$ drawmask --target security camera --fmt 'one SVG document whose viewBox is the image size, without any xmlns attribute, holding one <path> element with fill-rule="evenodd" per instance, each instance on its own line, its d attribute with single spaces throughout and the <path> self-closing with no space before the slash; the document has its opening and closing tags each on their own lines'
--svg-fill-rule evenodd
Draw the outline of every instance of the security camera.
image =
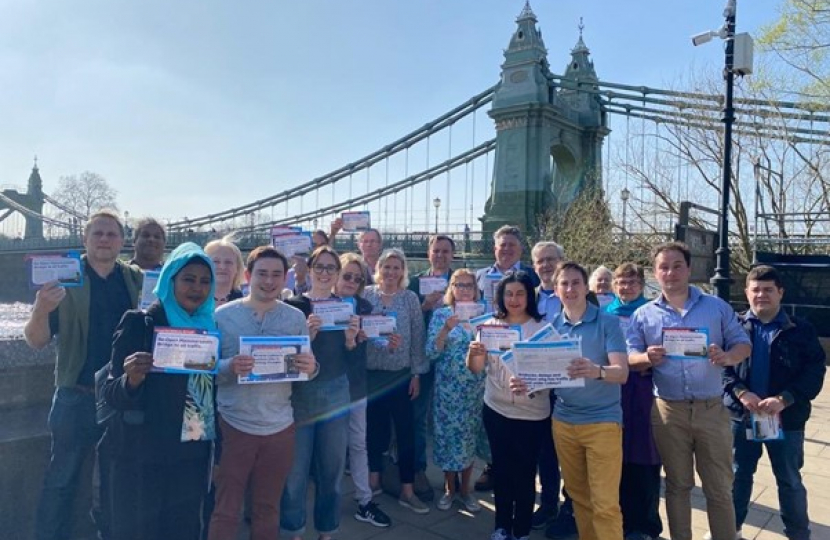
<svg viewBox="0 0 830 540">
<path fill-rule="evenodd" d="M 709 42 L 714 38 L 717 32 L 710 31 L 706 31 L 692 36 L 692 42 L 694 46 L 699 46 Z"/>
</svg>

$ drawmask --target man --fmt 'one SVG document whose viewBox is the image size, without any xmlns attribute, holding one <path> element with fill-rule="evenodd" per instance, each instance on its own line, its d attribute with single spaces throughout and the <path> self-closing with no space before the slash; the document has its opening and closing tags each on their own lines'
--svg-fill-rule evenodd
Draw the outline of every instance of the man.
<svg viewBox="0 0 830 540">
<path fill-rule="evenodd" d="M 428 244 L 428 258 L 430 265 L 429 270 L 413 275 L 408 288 L 418 295 L 421 302 L 421 308 L 424 315 L 425 329 L 429 329 L 429 324 L 434 310 L 442 306 L 444 293 L 437 290 L 427 295 L 421 295 L 419 283 L 421 277 L 438 277 L 446 279 L 448 284 L 452 271 L 451 264 L 453 260 L 455 245 L 453 240 L 445 235 L 437 235 L 431 237 Z M 420 376 L 420 392 L 418 396 L 413 402 L 413 412 L 415 427 L 415 456 L 416 460 L 414 486 L 415 492 L 421 500 L 431 501 L 435 496 L 425 474 L 427 464 L 426 449 L 427 420 L 433 393 L 434 371 L 430 365 L 430 371 Z"/>
<path fill-rule="evenodd" d="M 539 313 L 545 315 L 546 320 L 551 321 L 562 308 L 560 299 L 555 294 L 553 277 L 557 266 L 564 258 L 564 250 L 562 246 L 553 241 L 542 241 L 535 244 L 531 251 L 531 256 L 534 270 L 540 279 L 540 284 L 537 288 L 537 305 Z"/>
<path fill-rule="evenodd" d="M 623 457 L 620 487 L 620 503 L 623 519 L 623 529 L 626 540 L 653 540 L 659 537 L 663 528 L 659 510 L 661 480 L 660 476 L 661 464 L 653 436 L 650 418 L 654 400 L 652 373 L 648 370 L 638 372 L 632 370 L 627 381 L 621 388 L 621 402 L 623 417 Z M 631 262 L 627 262 L 618 266 L 613 273 L 612 282 L 614 298 L 603 310 L 618 317 L 623 334 L 627 332 L 632 314 L 647 301 L 643 294 L 645 279 L 643 268 Z"/>
<path fill-rule="evenodd" d="M 502 275 L 510 271 L 526 271 L 531 277 L 534 287 L 539 286 L 540 280 L 533 268 L 520 262 L 523 251 L 523 237 L 519 227 L 506 225 L 499 228 L 494 234 L 494 248 L 495 262 L 492 266 L 478 270 L 476 274 L 476 279 L 483 296 L 487 298 L 492 298 L 492 294 L 487 291 L 492 291 L 497 276 Z"/>
<path fill-rule="evenodd" d="M 164 253 L 166 242 L 166 235 L 163 227 L 157 220 L 151 217 L 147 217 L 140 220 L 135 227 L 133 240 L 134 244 L 134 256 L 130 263 L 137 266 L 143 270 L 160 270 L 162 266 L 162 260 Z"/>
<path fill-rule="evenodd" d="M 724 301 L 689 285 L 691 255 L 687 246 L 679 241 L 658 245 L 653 252 L 655 276 L 661 288 L 661 295 L 634 312 L 627 334 L 630 367 L 634 371 L 652 369 L 656 400 L 650 416 L 655 440 L 665 469 L 666 485 L 665 496 L 670 535 L 673 540 L 692 540 L 691 501 L 695 467 L 700 475 L 707 504 L 708 521 L 715 540 L 733 540 L 735 532 L 735 516 L 731 501 L 732 479 L 732 436 L 728 412 L 722 403 L 722 368 L 742 362 L 751 352 L 750 342 L 731 307 Z M 674 333 L 688 332 L 688 339 L 698 339 L 708 331 L 706 356 L 687 356 L 683 359 L 667 359 L 663 329 L 682 328 Z"/>
<path fill-rule="evenodd" d="M 46 472 L 36 520 L 36 540 L 72 538 L 72 511 L 84 461 L 101 437 L 103 431 L 96 422 L 95 373 L 107 363 L 111 355 L 112 335 L 124 312 L 136 307 L 142 283 L 142 274 L 138 268 L 119 262 L 118 257 L 124 241 L 124 228 L 118 216 L 112 212 L 102 211 L 91 216 L 84 230 L 83 283 L 80 287 L 64 288 L 57 281 L 46 284 L 37 293 L 31 316 L 24 329 L 26 341 L 33 349 L 45 347 L 54 335 L 58 335 L 56 367 L 56 389 L 49 417 L 49 426 L 52 441 L 50 462 Z M 92 510 L 102 536 L 107 535 L 105 507 Z M 106 487 L 106 479 L 102 476 L 102 487 Z"/>
<path fill-rule="evenodd" d="M 786 537 L 793 540 L 806 540 L 810 538 L 809 519 L 807 511 L 807 495 L 800 473 L 804 458 L 804 430 L 811 411 L 811 402 L 822 389 L 825 373 L 825 355 L 813 326 L 804 319 L 788 315 L 780 308 L 784 290 L 778 271 L 768 266 L 760 266 L 751 270 L 746 279 L 746 295 L 750 309 L 739 316 L 752 341 L 752 354 L 748 360 L 725 371 L 725 402 L 733 414 L 733 455 L 735 475 L 733 487 L 733 500 L 738 538 L 746 518 L 753 485 L 753 476 L 764 448 L 767 452 L 778 487 L 779 507 Z M 747 424 L 752 415 L 779 415 L 784 434 L 782 440 L 756 441 L 747 439 Z"/>
<path fill-rule="evenodd" d="M 377 229 L 371 228 L 361 232 L 358 238 L 358 247 L 367 265 L 369 271 L 367 276 L 366 285 L 374 284 L 374 274 L 376 270 L 377 263 L 383 248 L 383 243 L 381 234 Z"/>
</svg>

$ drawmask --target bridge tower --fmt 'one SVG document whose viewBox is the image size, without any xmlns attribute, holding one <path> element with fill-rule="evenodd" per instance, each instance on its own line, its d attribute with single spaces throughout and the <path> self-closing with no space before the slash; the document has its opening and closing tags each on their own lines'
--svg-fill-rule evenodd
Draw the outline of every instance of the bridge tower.
<svg viewBox="0 0 830 540">
<path fill-rule="evenodd" d="M 589 91 L 596 89 L 598 80 L 580 29 L 580 36 L 565 73 L 565 80 L 558 84 L 549 67 L 546 48 L 533 11 L 527 2 L 516 20 L 517 27 L 504 54 L 501 77 L 496 89 L 490 114 L 496 125 L 497 134 L 491 195 L 485 206 L 485 214 L 481 219 L 485 234 L 491 233 L 503 224 L 517 224 L 527 232 L 536 230 L 538 215 L 550 208 L 560 212 L 566 208 L 587 185 L 601 185 L 601 160 L 603 139 L 608 133 L 607 120 L 597 96 Z"/>
<path fill-rule="evenodd" d="M 35 212 L 42 215 L 43 211 L 44 202 L 43 183 L 37 165 L 36 159 L 27 184 L 27 200 L 24 205 Z M 41 239 L 44 237 L 43 232 L 43 221 L 34 217 L 26 216 L 25 239 L 30 239 L 34 238 Z"/>
</svg>

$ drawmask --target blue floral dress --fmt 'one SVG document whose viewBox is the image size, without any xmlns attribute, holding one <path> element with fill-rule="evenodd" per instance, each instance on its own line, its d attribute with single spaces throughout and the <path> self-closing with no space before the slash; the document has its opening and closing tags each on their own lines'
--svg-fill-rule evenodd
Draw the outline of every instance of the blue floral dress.
<svg viewBox="0 0 830 540">
<path fill-rule="evenodd" d="M 485 373 L 473 374 L 466 367 L 466 355 L 474 333 L 460 324 L 451 330 L 446 338 L 444 351 L 436 350 L 436 339 L 446 321 L 453 314 L 451 306 L 435 310 L 430 323 L 426 347 L 427 358 L 435 364 L 435 378 L 433 408 L 434 424 L 433 462 L 444 471 L 460 471 L 470 466 L 476 454 L 478 436 L 481 431 Z"/>
</svg>

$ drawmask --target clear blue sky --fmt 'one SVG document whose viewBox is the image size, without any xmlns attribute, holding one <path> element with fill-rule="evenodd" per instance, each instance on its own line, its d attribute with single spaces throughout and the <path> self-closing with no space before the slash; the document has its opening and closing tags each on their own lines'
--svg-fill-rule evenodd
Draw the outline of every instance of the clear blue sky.
<svg viewBox="0 0 830 540">
<path fill-rule="evenodd" d="M 400 137 L 493 84 L 524 0 L 380 0 L 346 1 L 326 0 L 229 2 L 225 0 L 136 1 L 116 0 L 40 1 L 0 0 L 0 184 L 24 185 L 36 153 L 47 193 L 54 190 L 60 176 L 91 170 L 104 176 L 119 192 L 120 207 L 133 215 L 152 214 L 162 218 L 200 215 L 265 197 L 344 165 Z M 721 25 L 724 0 L 536 0 L 531 3 L 546 41 L 553 72 L 561 73 L 578 36 L 578 18 L 584 17 L 584 36 L 601 80 L 666 88 L 692 69 L 720 70 L 724 57 L 719 42 L 692 48 L 690 35 Z M 738 31 L 755 32 L 776 17 L 778 0 L 738 0 Z"/>
</svg>

